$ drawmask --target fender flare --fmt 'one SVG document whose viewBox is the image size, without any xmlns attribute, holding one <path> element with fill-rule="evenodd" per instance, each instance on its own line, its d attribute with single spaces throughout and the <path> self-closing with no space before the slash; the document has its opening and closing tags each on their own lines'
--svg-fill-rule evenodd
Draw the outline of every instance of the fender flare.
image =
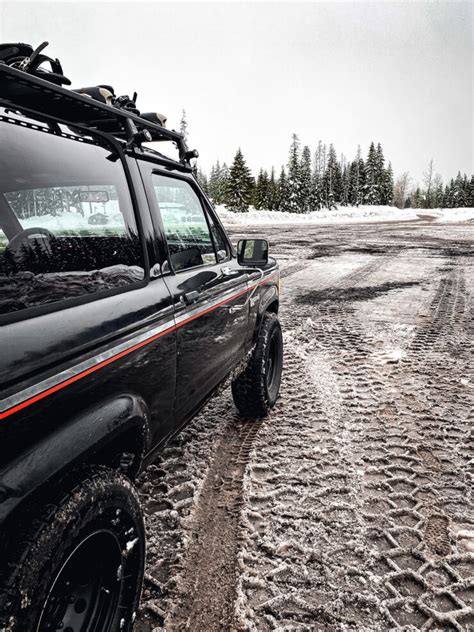
<svg viewBox="0 0 474 632">
<path fill-rule="evenodd" d="M 149 411 L 144 401 L 135 395 L 126 394 L 119 396 L 86 411 L 72 418 L 18 456 L 0 471 L 0 525 L 24 501 L 45 484 L 84 462 L 90 460 L 105 449 L 107 445 L 126 433 L 136 433 L 141 444 L 139 458 L 140 462 L 150 443 Z"/>
<path fill-rule="evenodd" d="M 268 311 L 272 311 L 278 314 L 279 306 L 279 294 L 277 285 L 272 284 L 272 285 L 262 287 L 260 299 L 258 307 L 256 326 L 255 327 L 253 337 L 253 343 L 255 343 L 258 337 L 263 320 L 264 314 Z M 274 309 L 268 310 L 274 305 L 276 305 Z"/>
</svg>

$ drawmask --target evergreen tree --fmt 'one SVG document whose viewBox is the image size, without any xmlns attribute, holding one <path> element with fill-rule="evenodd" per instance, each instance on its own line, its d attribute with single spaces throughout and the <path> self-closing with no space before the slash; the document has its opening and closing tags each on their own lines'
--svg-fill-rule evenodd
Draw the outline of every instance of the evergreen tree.
<svg viewBox="0 0 474 632">
<path fill-rule="evenodd" d="M 226 204 L 227 187 L 229 178 L 230 171 L 228 166 L 225 162 L 222 164 L 221 171 L 219 181 L 219 204 Z"/>
<path fill-rule="evenodd" d="M 226 202 L 229 210 L 236 212 L 247 212 L 252 199 L 254 184 L 250 170 L 246 163 L 240 148 L 239 148 L 235 156 L 234 161 L 230 169 L 229 176 L 227 183 Z"/>
<path fill-rule="evenodd" d="M 443 204 L 444 208 L 452 208 L 453 204 L 452 195 L 453 184 L 454 185 L 452 179 L 450 184 L 446 184 L 444 193 Z"/>
<path fill-rule="evenodd" d="M 226 163 L 220 164 L 219 159 L 211 169 L 211 170 L 208 182 L 209 196 L 215 204 L 226 204 L 227 183 L 229 170 Z"/>
<path fill-rule="evenodd" d="M 440 174 L 436 174 L 433 183 L 433 208 L 442 208 L 444 201 L 444 196 L 442 179 Z"/>
<path fill-rule="evenodd" d="M 301 196 L 302 212 L 306 213 L 312 211 L 312 180 L 311 157 L 311 152 L 309 146 L 304 146 L 302 153 L 300 168 Z"/>
<path fill-rule="evenodd" d="M 187 143 L 188 140 L 188 125 L 186 117 L 186 113 L 184 109 L 183 108 L 182 113 L 179 129 L 180 133 L 184 138 Z"/>
<path fill-rule="evenodd" d="M 272 168 L 269 181 L 267 206 L 268 210 L 278 210 L 278 183 L 275 177 L 275 170 L 273 166 Z"/>
<path fill-rule="evenodd" d="M 341 160 L 342 170 L 342 191 L 341 204 L 346 207 L 349 203 L 350 181 L 350 166 L 343 155 Z"/>
<path fill-rule="evenodd" d="M 269 180 L 268 173 L 261 168 L 259 174 L 257 178 L 254 195 L 254 206 L 257 210 L 268 209 L 269 191 Z"/>
<path fill-rule="evenodd" d="M 215 204 L 226 204 L 226 197 L 227 183 L 229 172 L 226 162 L 221 166 L 218 160 L 215 165 L 212 167 L 209 179 L 209 195 Z"/>
<path fill-rule="evenodd" d="M 384 205 L 392 205 L 393 201 L 393 195 L 394 185 L 393 172 L 392 167 L 390 162 L 386 170 L 385 168 L 382 173 L 380 202 Z"/>
<path fill-rule="evenodd" d="M 470 208 L 474 207 L 474 175 L 472 175 L 469 184 L 469 193 L 467 206 L 472 207 Z"/>
<path fill-rule="evenodd" d="M 341 162 L 337 160 L 337 155 L 334 166 L 333 182 L 334 202 L 337 207 L 342 202 L 343 194 L 343 185 L 342 170 L 341 165 L 342 159 L 341 157 Z"/>
<path fill-rule="evenodd" d="M 379 190 L 377 179 L 379 171 L 378 164 L 377 153 L 373 142 L 372 142 L 369 149 L 367 160 L 365 164 L 365 174 L 364 197 L 364 203 L 370 205 L 376 205 L 380 203 Z"/>
<path fill-rule="evenodd" d="M 299 147 L 299 140 L 297 135 L 293 134 L 289 152 L 288 167 L 287 192 L 287 210 L 291 212 L 298 213 L 304 212 L 303 205 L 303 201 L 301 177 L 300 152 Z"/>
<path fill-rule="evenodd" d="M 463 179 L 464 202 L 464 207 L 469 207 L 470 205 L 470 180 L 468 180 L 467 174 L 464 174 Z"/>
<path fill-rule="evenodd" d="M 464 186 L 464 182 L 460 172 L 458 172 L 457 176 L 454 182 L 453 193 L 453 207 L 462 207 L 466 206 L 466 202 Z"/>
<path fill-rule="evenodd" d="M 361 150 L 359 145 L 358 147 L 357 154 L 355 160 L 351 163 L 349 193 L 349 203 L 354 206 L 359 206 L 363 201 L 363 194 L 365 182 L 365 167 L 364 162 L 361 156 Z"/>
<path fill-rule="evenodd" d="M 423 195 L 419 187 L 417 187 L 415 191 L 413 193 L 411 197 L 411 207 L 417 209 L 422 208 L 424 203 Z"/>
<path fill-rule="evenodd" d="M 220 165 L 218 160 L 215 165 L 212 166 L 209 177 L 208 182 L 208 188 L 209 196 L 212 201 L 217 204 L 218 203 L 216 199 L 218 195 L 218 182 L 220 170 Z"/>
<path fill-rule="evenodd" d="M 325 147 L 320 140 L 318 142 L 318 147 L 314 156 L 314 165 L 312 179 L 311 200 L 310 205 L 312 210 L 320 210 L 323 205 L 323 179 L 325 167 Z"/>
<path fill-rule="evenodd" d="M 376 150 L 376 182 L 378 189 L 378 204 L 385 204 L 384 200 L 386 191 L 384 191 L 385 187 L 386 172 L 385 165 L 385 160 L 382 147 L 379 141 Z"/>
<path fill-rule="evenodd" d="M 202 170 L 200 167 L 197 169 L 197 173 L 195 176 L 197 181 L 203 190 L 206 194 L 207 195 L 209 194 L 208 181 L 208 179 L 206 175 Z"/>
<path fill-rule="evenodd" d="M 288 179 L 284 167 L 282 167 L 279 178 L 278 182 L 277 193 L 277 209 L 284 212 L 289 210 L 289 205 L 288 201 L 289 197 L 288 186 Z"/>
<path fill-rule="evenodd" d="M 330 210 L 336 207 L 336 196 L 340 191 L 341 186 L 340 171 L 339 165 L 338 165 L 336 152 L 333 145 L 331 143 L 329 150 L 326 168 L 323 177 L 322 185 L 323 195 L 323 204 Z M 336 190 L 339 186 L 339 192 Z"/>
</svg>

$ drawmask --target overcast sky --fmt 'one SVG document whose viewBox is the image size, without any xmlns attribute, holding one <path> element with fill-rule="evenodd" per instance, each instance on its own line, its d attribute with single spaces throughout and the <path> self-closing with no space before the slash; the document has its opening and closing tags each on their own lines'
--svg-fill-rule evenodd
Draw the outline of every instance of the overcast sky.
<svg viewBox="0 0 474 632">
<path fill-rule="evenodd" d="M 98 3 L 16 3 L 0 1 L 0 41 L 50 42 L 49 53 L 60 58 L 66 75 L 72 79 L 74 87 L 111 83 L 118 94 L 138 92 L 140 109 L 167 113 L 169 127 L 178 127 L 182 107 L 187 111 L 191 145 L 200 151 L 202 167 L 207 171 L 217 158 L 230 163 L 239 145 L 252 169 L 279 167 L 286 161 L 291 134 L 296 131 L 303 143 L 315 148 L 318 140 L 335 144 L 337 152 L 352 158 L 359 143 L 365 155 L 371 140 L 380 141 L 397 174 L 407 169 L 417 181 L 432 157 L 437 171 L 446 179 L 458 171 L 473 172 L 473 94 L 472 55 L 473 11 L 471 2 L 446 2 L 216 3 Z"/>
</svg>

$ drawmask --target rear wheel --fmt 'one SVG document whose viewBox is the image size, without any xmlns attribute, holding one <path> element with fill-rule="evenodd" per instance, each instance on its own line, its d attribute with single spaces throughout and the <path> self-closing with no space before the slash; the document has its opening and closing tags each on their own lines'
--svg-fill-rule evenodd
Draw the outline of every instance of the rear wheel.
<svg viewBox="0 0 474 632">
<path fill-rule="evenodd" d="M 0 591 L 0 628 L 10 632 L 30 631 L 39 632 L 114 632 L 131 631 L 141 591 L 141 584 L 144 571 L 145 543 L 143 519 L 136 491 L 130 481 L 120 474 L 105 468 L 94 468 L 86 471 L 80 481 L 56 502 L 48 505 L 24 528 L 23 520 L 18 525 L 23 532 L 15 548 L 16 554 L 10 555 L 8 575 Z"/>
<path fill-rule="evenodd" d="M 276 315 L 272 313 L 266 313 L 263 318 L 256 344 L 252 357 L 246 369 L 232 384 L 232 391 L 235 404 L 242 415 L 248 417 L 261 417 L 266 416 L 274 405 L 279 395 L 283 362 L 283 344 L 281 327 Z"/>
</svg>

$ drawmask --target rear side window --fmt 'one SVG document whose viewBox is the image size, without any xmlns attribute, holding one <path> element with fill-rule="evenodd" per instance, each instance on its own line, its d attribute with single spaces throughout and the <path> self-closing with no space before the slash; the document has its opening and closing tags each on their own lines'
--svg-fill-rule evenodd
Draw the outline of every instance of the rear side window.
<svg viewBox="0 0 474 632">
<path fill-rule="evenodd" d="M 200 201 L 190 184 L 182 180 L 159 175 L 153 174 L 153 185 L 161 216 L 173 268 L 177 271 L 199 266 L 215 264 L 217 260 L 214 244 L 206 216 Z"/>
<path fill-rule="evenodd" d="M 39 129 L 32 129 L 0 121 L 0 315 L 51 303 L 91 295 L 95 293 L 126 288 L 145 279 L 143 254 L 123 166 L 114 149 L 95 138 L 83 139 L 72 134 L 68 138 Z"/>
</svg>

